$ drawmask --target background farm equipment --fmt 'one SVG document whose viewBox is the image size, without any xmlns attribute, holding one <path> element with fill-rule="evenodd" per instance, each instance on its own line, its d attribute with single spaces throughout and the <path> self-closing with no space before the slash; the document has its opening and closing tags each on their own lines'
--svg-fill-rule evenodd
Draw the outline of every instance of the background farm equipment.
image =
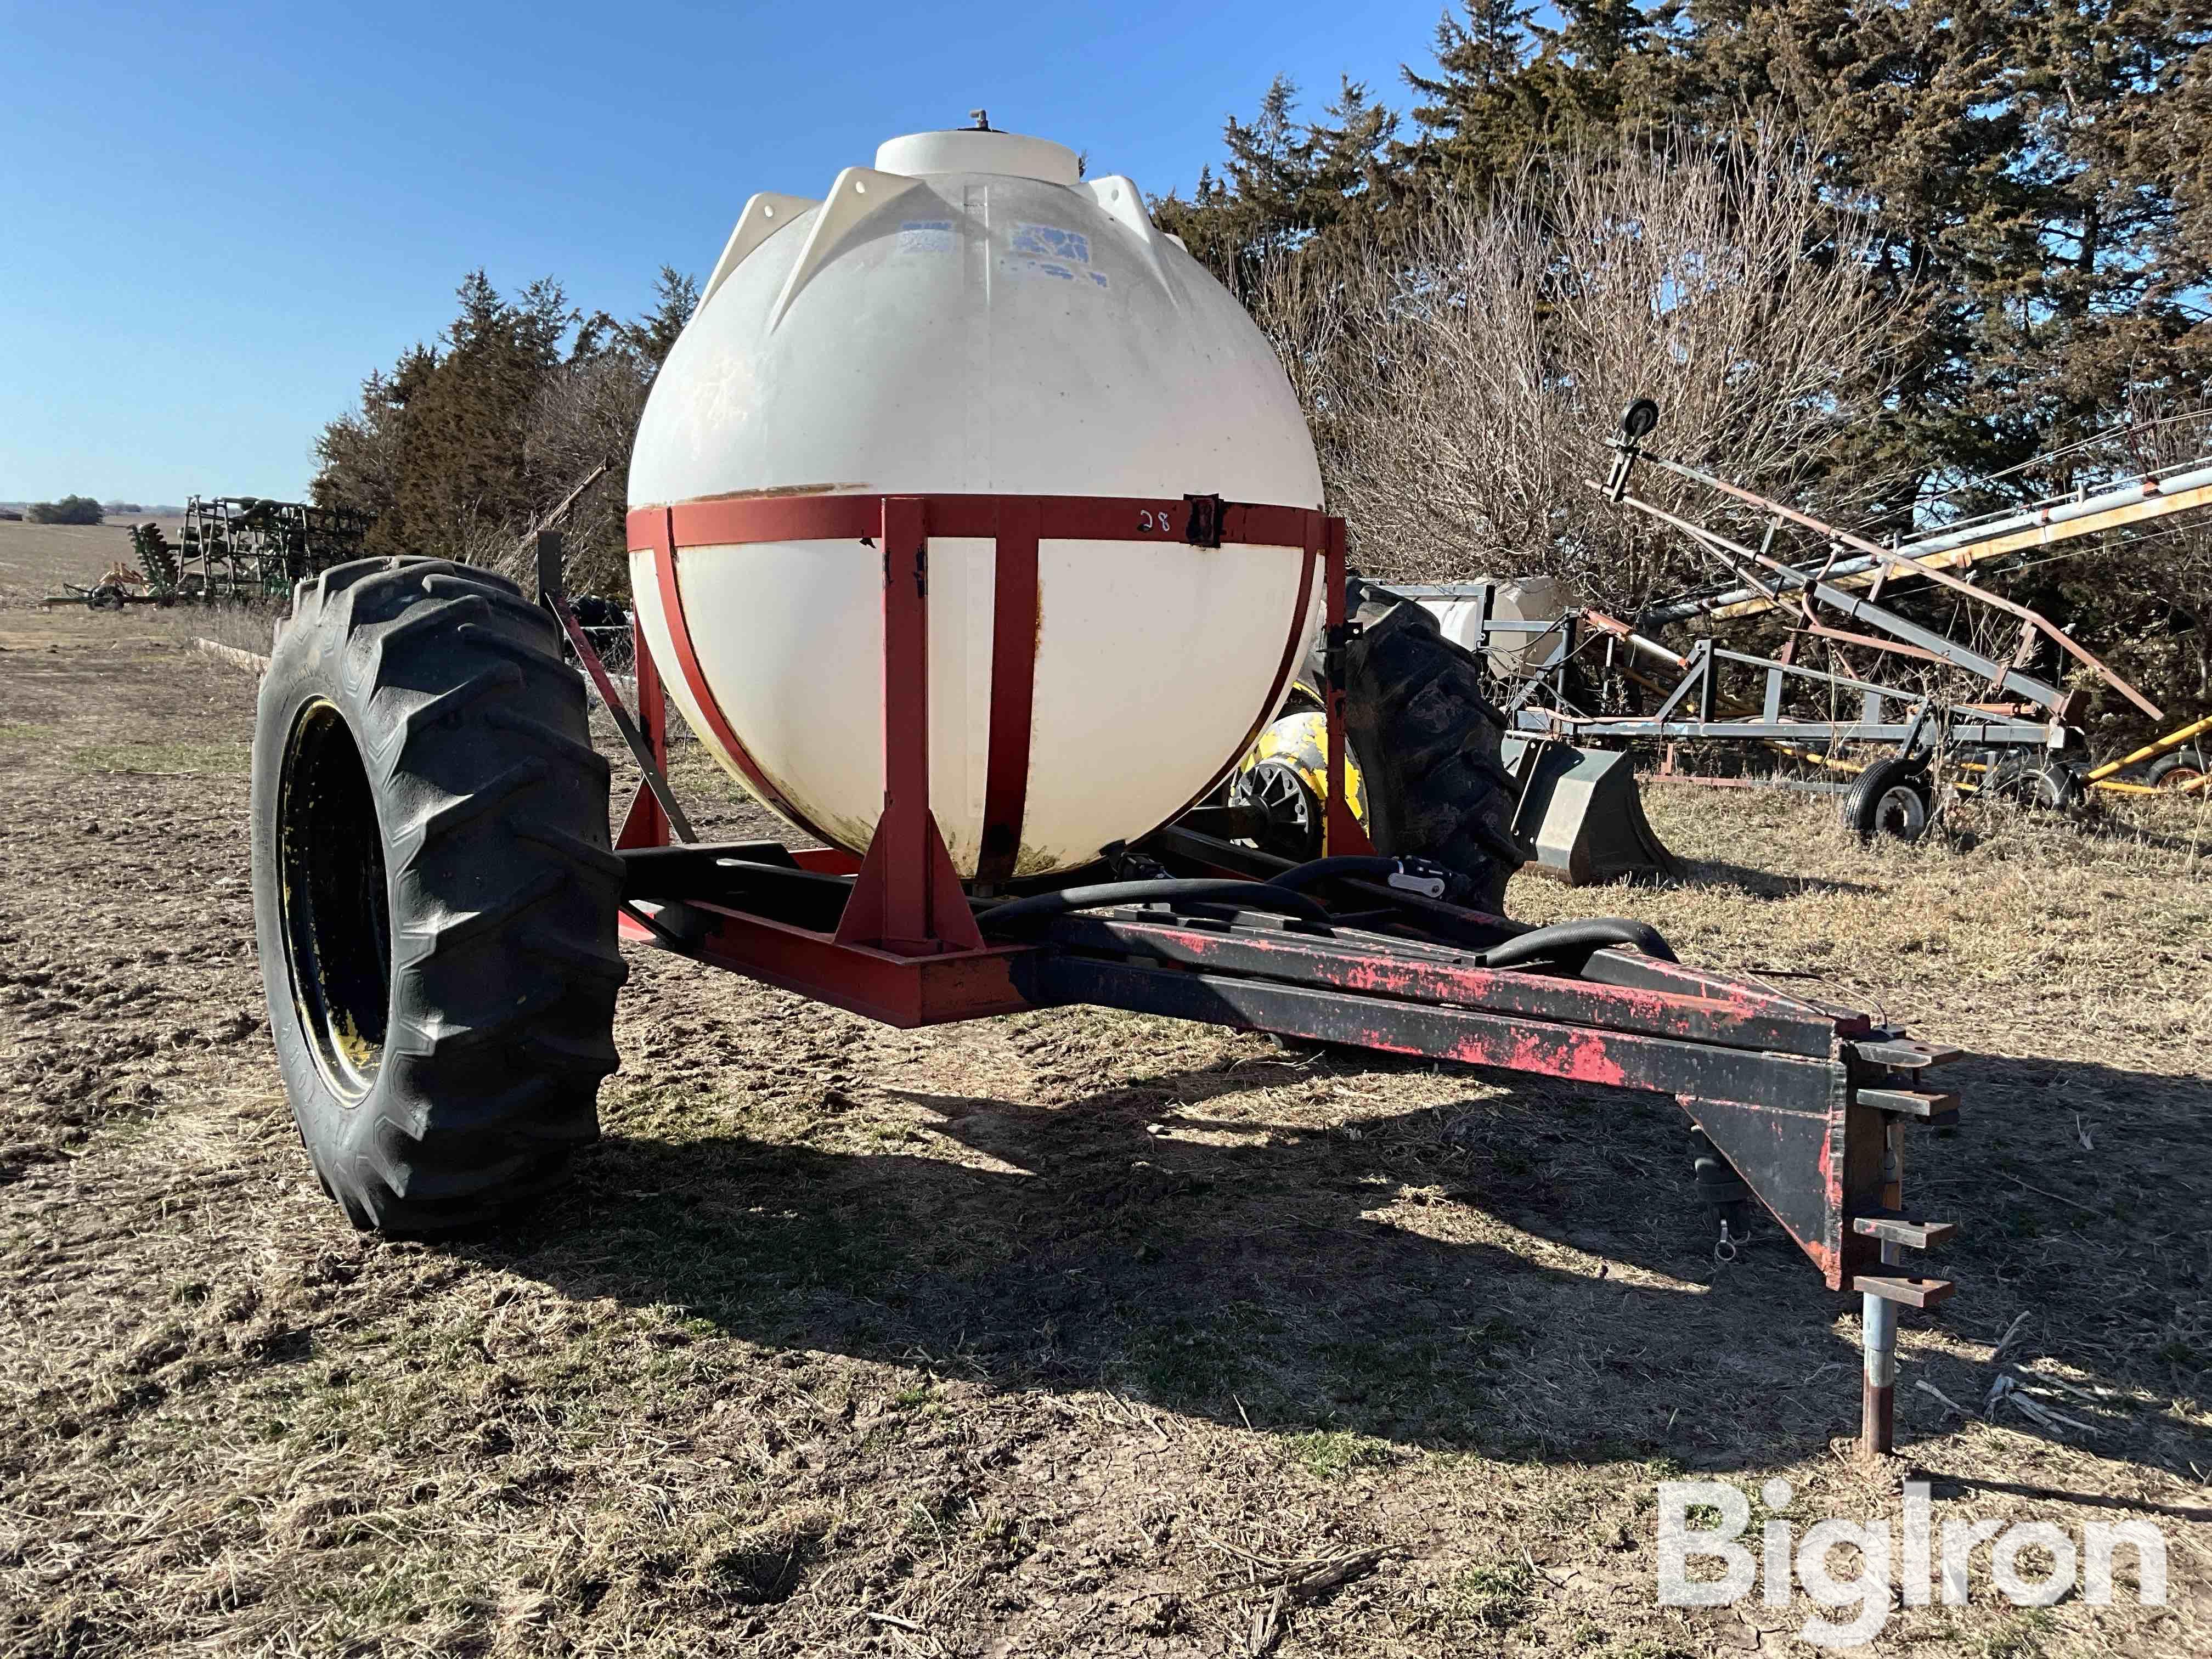
<svg viewBox="0 0 2212 1659">
<path fill-rule="evenodd" d="M 1974 567 L 1995 574 L 2029 550 L 2212 506 L 2212 466 L 2190 465 L 1887 548 L 1642 447 L 1657 422 L 1657 406 L 1644 399 L 1625 416 L 1608 479 L 1593 489 L 1686 535 L 1728 572 L 1726 579 L 1648 608 L 1632 622 L 1527 582 L 1390 586 L 1437 610 L 1449 635 L 1490 661 L 1514 731 L 1584 750 L 1592 744 L 1657 745 L 1663 759 L 1655 775 L 1676 781 L 1832 793 L 1856 831 L 1917 836 L 1932 818 L 1943 784 L 2051 808 L 2072 807 L 2089 791 L 2203 790 L 2204 720 L 2192 722 L 2102 766 L 2089 763 L 2081 726 L 2094 682 L 2154 720 L 2162 711 L 2048 618 L 1955 573 Z M 1637 465 L 1655 466 L 1766 522 L 1756 544 L 1629 493 Z M 1934 587 L 2008 643 L 1989 646 L 1916 620 L 1898 605 Z M 1731 647 L 1719 633 L 1759 622 L 1786 635 L 1779 650 Z M 1717 758 L 1719 771 L 1683 770 L 1683 750 Z M 2071 659 L 2070 687 L 2041 665 Z M 1814 551 L 1791 550 L 1791 537 L 1811 538 Z"/>
<path fill-rule="evenodd" d="M 2212 750 L 2212 715 L 2173 730 L 2128 754 L 2103 763 L 2081 775 L 2082 783 L 2114 793 L 2168 792 L 2179 794 L 2202 794 L 2212 773 L 2206 757 Z"/>
<path fill-rule="evenodd" d="M 170 550 L 155 526 L 140 550 L 150 580 L 160 580 L 151 566 L 159 563 L 179 597 L 196 603 L 240 602 L 282 598 L 303 579 L 360 556 L 363 540 L 375 515 L 349 508 L 250 498 L 191 498 L 188 501 L 185 524 L 176 549 Z"/>
<path fill-rule="evenodd" d="M 1500 734 L 1497 781 L 1510 810 L 1496 829 L 1511 843 L 1511 861 L 1577 886 L 1679 875 L 1682 866 L 1658 839 L 1644 813 L 1631 756 L 1512 730 L 1510 718 L 1484 696 L 1480 714 Z M 1187 821 L 1293 860 L 1320 856 L 1328 796 L 1325 701 L 1328 671 L 1316 654 L 1282 713 L 1267 726 L 1231 778 L 1219 808 L 1202 808 Z M 1406 843 L 1399 821 L 1380 822 L 1369 808 L 1366 774 L 1370 768 L 1385 767 L 1401 772 L 1400 790 L 1429 799 L 1430 811 L 1449 815 L 1453 803 L 1436 797 L 1449 777 L 1390 742 L 1372 720 L 1360 719 L 1362 699 L 1352 696 L 1344 776 L 1352 816 L 1382 853 L 1424 855 L 1424 850 Z M 1471 666 L 1485 660 L 1449 637 L 1454 605 L 1424 605 L 1430 618 L 1407 625 L 1431 628 L 1440 635 L 1434 650 L 1457 653 Z M 1353 580 L 1354 610 L 1387 614 L 1401 592 Z"/>
<path fill-rule="evenodd" d="M 119 610 L 130 604 L 167 603 L 158 594 L 137 591 L 147 585 L 144 578 L 118 561 L 89 584 L 64 583 L 64 594 L 46 598 L 44 604 L 82 604 L 90 610 Z"/>
<path fill-rule="evenodd" d="M 298 581 L 361 556 L 363 540 L 376 515 L 358 510 L 248 497 L 207 498 L 191 496 L 178 542 L 172 543 L 158 523 L 146 522 L 131 527 L 131 547 L 140 568 L 135 574 L 118 562 L 93 585 L 64 584 L 66 593 L 48 598 L 46 604 L 82 603 L 94 609 L 118 609 L 125 604 L 173 605 L 263 602 L 283 599 Z"/>
</svg>

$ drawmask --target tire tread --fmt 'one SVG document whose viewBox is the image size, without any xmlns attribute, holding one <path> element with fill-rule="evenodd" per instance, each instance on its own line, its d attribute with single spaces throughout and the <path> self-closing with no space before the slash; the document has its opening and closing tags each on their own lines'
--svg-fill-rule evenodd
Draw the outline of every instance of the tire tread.
<svg viewBox="0 0 2212 1659">
<path fill-rule="evenodd" d="M 317 1176 L 356 1226 L 419 1237 L 482 1224 L 560 1181 L 571 1151 L 596 1139 L 598 1085 L 620 1062 L 611 1038 L 614 996 L 628 975 L 615 931 L 622 868 L 608 845 L 609 763 L 591 747 L 581 680 L 553 649 L 554 621 L 502 576 L 440 559 L 359 560 L 301 583 L 264 684 L 255 775 L 257 909 L 274 903 L 263 841 L 274 839 L 275 784 L 287 725 L 304 694 L 337 703 L 353 730 L 379 803 L 392 902 L 392 1018 L 375 1083 L 350 1113 L 312 1098 L 318 1073 L 304 1047 L 285 1060 L 288 1090 Z M 265 978 L 283 987 L 290 969 L 270 952 L 283 930 L 263 928 Z M 287 988 L 270 997 L 272 1019 L 299 1020 Z"/>
<path fill-rule="evenodd" d="M 1481 659 L 1443 637 L 1431 616 L 1414 604 L 1362 607 L 1362 629 L 1346 653 L 1346 725 L 1364 780 L 1372 837 L 1383 853 L 1430 858 L 1456 873 L 1453 901 L 1494 913 L 1503 908 L 1505 883 L 1528 855 L 1510 831 L 1516 791 L 1499 757 L 1506 718 L 1483 690 Z"/>
</svg>

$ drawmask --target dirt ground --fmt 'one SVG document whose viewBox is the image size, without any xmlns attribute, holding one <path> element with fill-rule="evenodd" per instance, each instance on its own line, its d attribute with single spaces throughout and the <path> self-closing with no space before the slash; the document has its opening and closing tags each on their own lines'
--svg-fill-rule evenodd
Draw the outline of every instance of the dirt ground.
<svg viewBox="0 0 2212 1659">
<path fill-rule="evenodd" d="M 1688 1654 L 1796 1651 L 1812 1601 L 1669 1610 L 1654 1599 L 1656 1483 L 1722 1478 L 1752 1493 L 1754 1520 L 1895 1519 L 1905 1465 L 1864 1474 L 1831 1445 L 1856 1426 L 1856 1315 L 1769 1226 L 1733 1265 L 1717 1262 L 1688 1188 L 1685 1122 L 1670 1102 L 1487 1073 L 1304 1054 L 1210 1028 L 1076 1008 L 902 1034 L 657 953 L 634 951 L 599 1143 L 565 1194 L 496 1234 L 434 1248 L 356 1235 L 315 1186 L 279 1092 L 252 954 L 244 831 L 253 678 L 184 648 L 200 617 L 37 611 L 20 561 L 0 630 L 0 1651 L 9 1655 L 278 1654 Z M 1960 1295 L 1905 1322 L 1899 1438 L 1936 1486 L 1937 1520 L 2154 1521 L 2168 1547 L 2167 1605 L 2139 1608 L 2125 1551 L 2115 1606 L 2012 1607 L 1978 1553 L 1967 1605 L 1900 1608 L 1874 1650 L 1920 1656 L 2212 1652 L 2212 821 L 2179 815 L 2091 828 L 1965 815 L 1936 844 L 1862 851 L 1832 828 L 1824 802 L 1652 787 L 1650 816 L 1693 871 L 1679 886 L 1595 893 L 1516 880 L 1521 914 L 1644 915 L 1690 960 L 1823 988 L 1973 1054 L 1949 1073 L 1965 1121 L 1915 1143 L 1917 1206 L 1961 1227 L 1940 1263 Z M 757 823 L 690 757 L 678 782 L 723 832 Z M 2002 1376 L 2064 1423 L 1984 1403 Z"/>
</svg>

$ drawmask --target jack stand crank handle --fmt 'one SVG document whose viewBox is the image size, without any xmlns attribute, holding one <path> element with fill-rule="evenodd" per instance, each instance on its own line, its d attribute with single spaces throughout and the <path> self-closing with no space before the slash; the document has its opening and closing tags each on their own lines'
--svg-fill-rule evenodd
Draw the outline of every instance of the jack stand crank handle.
<svg viewBox="0 0 2212 1659">
<path fill-rule="evenodd" d="M 1863 1291 L 1863 1369 L 1860 1459 L 1870 1463 L 1894 1450 L 1894 1394 L 1898 1313 L 1897 1305 L 1869 1289 Z M 1884 1128 L 1883 1203 L 1891 1210 L 1901 1210 L 1905 1157 L 1905 1125 L 1893 1119 Z M 1895 1239 L 1883 1236 L 1879 1241 L 1880 1259 L 1886 1270 L 1901 1264 L 1901 1247 Z"/>
</svg>

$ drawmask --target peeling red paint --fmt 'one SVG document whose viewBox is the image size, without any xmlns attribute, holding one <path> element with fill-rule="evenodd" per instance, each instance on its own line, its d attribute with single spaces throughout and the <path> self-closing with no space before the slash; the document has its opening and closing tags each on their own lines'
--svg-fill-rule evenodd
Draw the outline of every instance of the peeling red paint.
<svg viewBox="0 0 2212 1659">
<path fill-rule="evenodd" d="M 1177 960 L 1235 971 L 1251 970 L 1252 963 L 1309 982 L 1367 994 L 1531 1014 L 1605 1030 L 1625 1030 L 1826 1058 L 1832 1050 L 1836 1023 L 1827 1012 L 1777 996 L 1727 999 L 1480 968 L 1463 961 L 1415 960 L 1391 953 L 1385 939 L 1359 940 L 1323 951 L 1311 938 L 1221 934 L 1175 924 L 1146 922 L 1116 925 L 1127 937 L 1171 946 Z"/>
</svg>

